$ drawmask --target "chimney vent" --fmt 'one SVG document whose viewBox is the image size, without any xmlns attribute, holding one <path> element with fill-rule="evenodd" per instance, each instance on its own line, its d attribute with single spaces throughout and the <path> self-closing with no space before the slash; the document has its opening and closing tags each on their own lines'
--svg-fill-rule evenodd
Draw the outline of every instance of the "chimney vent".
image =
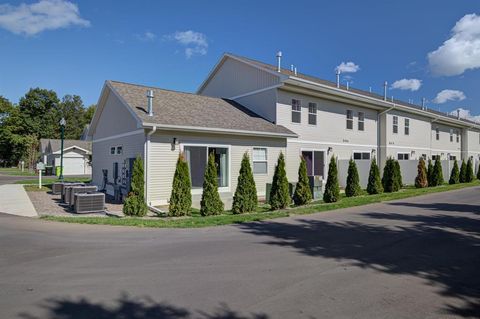
<svg viewBox="0 0 480 319">
<path fill-rule="evenodd" d="M 298 68 L 294 67 L 294 73 L 296 77 L 297 75 L 297 69 Z"/>
<path fill-rule="evenodd" d="M 282 52 L 280 51 L 278 51 L 276 55 L 277 59 L 277 72 L 281 72 L 281 64 Z"/>
<path fill-rule="evenodd" d="M 153 101 L 154 95 L 153 90 L 147 90 L 147 106 L 148 114 L 149 116 L 153 116 Z"/>
<path fill-rule="evenodd" d="M 339 88 L 340 88 L 340 70 L 337 69 L 336 72 L 336 87 Z"/>
<path fill-rule="evenodd" d="M 387 98 L 387 89 L 388 83 L 386 80 L 384 83 L 384 99 L 386 102 Z"/>
<path fill-rule="evenodd" d="M 424 98 L 422 98 L 422 110 L 425 110 L 425 105 L 426 99 Z"/>
<path fill-rule="evenodd" d="M 461 110 L 457 109 L 457 119 L 460 119 L 460 111 Z"/>
</svg>

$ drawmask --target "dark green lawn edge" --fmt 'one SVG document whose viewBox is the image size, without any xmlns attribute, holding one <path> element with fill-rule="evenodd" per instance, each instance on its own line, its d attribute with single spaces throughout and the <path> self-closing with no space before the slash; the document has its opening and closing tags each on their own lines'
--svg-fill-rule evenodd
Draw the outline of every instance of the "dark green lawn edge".
<svg viewBox="0 0 480 319">
<path fill-rule="evenodd" d="M 51 221 L 85 224 L 146 227 L 159 228 L 195 228 L 216 226 L 257 221 L 297 215 L 301 215 L 359 206 L 388 201 L 402 199 L 424 195 L 461 189 L 469 187 L 480 186 L 480 181 L 475 181 L 471 183 L 438 186 L 440 187 L 418 189 L 414 188 L 407 188 L 395 193 L 387 193 L 376 195 L 364 195 L 351 198 L 343 197 L 338 203 L 322 203 L 299 207 L 296 207 L 285 210 L 269 212 L 262 212 L 240 215 L 227 214 L 215 216 L 201 217 L 169 218 L 136 218 L 126 217 L 122 218 L 110 217 L 78 217 L 42 216 L 41 219 Z"/>
<path fill-rule="evenodd" d="M 60 180 L 56 177 L 42 177 L 42 185 L 47 186 L 45 187 L 51 186 L 54 182 L 58 182 Z M 65 182 L 84 182 L 86 183 L 91 181 L 91 177 L 81 177 L 77 178 L 73 177 L 64 179 Z M 32 179 L 15 181 L 15 184 L 34 185 L 38 185 L 38 178 L 34 179 Z"/>
</svg>

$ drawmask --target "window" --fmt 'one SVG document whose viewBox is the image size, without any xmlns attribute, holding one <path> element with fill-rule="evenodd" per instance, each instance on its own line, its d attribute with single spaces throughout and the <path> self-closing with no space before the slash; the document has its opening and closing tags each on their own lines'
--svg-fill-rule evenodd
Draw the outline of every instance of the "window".
<svg viewBox="0 0 480 319">
<path fill-rule="evenodd" d="M 458 129 L 454 131 L 456 131 L 456 142 L 459 143 L 460 142 L 460 138 L 459 131 Z"/>
<path fill-rule="evenodd" d="M 436 140 L 439 140 L 440 139 L 440 135 L 439 128 L 437 127 L 435 128 L 436 136 Z"/>
<path fill-rule="evenodd" d="M 358 112 L 358 130 L 360 131 L 364 131 L 364 123 L 365 117 L 364 112 Z"/>
<path fill-rule="evenodd" d="M 308 123 L 312 125 L 316 125 L 317 123 L 317 104 L 315 103 L 309 103 L 309 108 Z"/>
<path fill-rule="evenodd" d="M 427 155 L 426 154 L 422 154 L 421 157 L 425 160 L 427 160 Z"/>
<path fill-rule="evenodd" d="M 322 151 L 302 151 L 302 157 L 305 159 L 307 168 L 307 172 L 308 176 L 319 176 L 323 177 L 324 173 L 324 152 Z"/>
<path fill-rule="evenodd" d="M 189 166 L 192 189 L 201 189 L 203 185 L 205 169 L 207 164 L 209 154 L 214 154 L 215 162 L 217 169 L 218 187 L 229 187 L 229 157 L 228 148 L 223 147 L 191 146 L 185 146 L 184 149 L 186 160 Z"/>
<path fill-rule="evenodd" d="M 301 101 L 297 99 L 292 99 L 292 122 L 295 123 L 301 123 Z"/>
<path fill-rule="evenodd" d="M 440 155 L 432 155 L 432 160 L 434 161 L 438 159 L 439 161 L 440 159 Z"/>
<path fill-rule="evenodd" d="M 405 118 L 404 121 L 404 133 L 405 135 L 409 135 L 410 129 L 409 131 L 410 126 L 409 128 L 409 123 L 410 123 L 408 118 Z"/>
<path fill-rule="evenodd" d="M 397 116 L 393 116 L 393 133 L 396 134 L 398 133 L 398 118 Z"/>
<path fill-rule="evenodd" d="M 356 160 L 370 160 L 370 152 L 353 152 L 353 159 Z"/>
<path fill-rule="evenodd" d="M 111 147 L 110 149 L 110 153 L 111 155 L 115 155 L 116 151 L 116 148 L 115 147 Z"/>
<path fill-rule="evenodd" d="M 450 155 L 449 158 L 449 160 L 456 160 L 456 156 Z"/>
<path fill-rule="evenodd" d="M 346 113 L 346 128 L 349 129 L 353 129 L 353 111 L 351 110 L 347 110 Z"/>
<path fill-rule="evenodd" d="M 453 142 L 453 129 L 450 129 L 450 142 Z"/>
<path fill-rule="evenodd" d="M 114 146 L 110 148 L 110 154 L 113 155 L 121 155 L 123 152 L 123 147 L 121 146 Z"/>
<path fill-rule="evenodd" d="M 397 153 L 397 159 L 400 160 L 409 160 L 409 158 L 410 154 L 408 153 Z"/>
<path fill-rule="evenodd" d="M 253 173 L 256 174 L 267 174 L 268 167 L 267 156 L 267 148 L 253 148 Z"/>
<path fill-rule="evenodd" d="M 116 154 L 119 155 L 121 155 L 123 152 L 123 147 L 121 146 L 117 146 L 116 150 Z"/>
</svg>

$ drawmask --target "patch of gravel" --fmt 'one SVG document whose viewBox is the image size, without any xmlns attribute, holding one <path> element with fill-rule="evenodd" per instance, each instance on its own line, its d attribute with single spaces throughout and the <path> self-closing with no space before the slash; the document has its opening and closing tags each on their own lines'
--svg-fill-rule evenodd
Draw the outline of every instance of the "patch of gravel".
<svg viewBox="0 0 480 319">
<path fill-rule="evenodd" d="M 74 213 L 71 209 L 61 202 L 61 195 L 55 195 L 50 192 L 36 191 L 31 191 L 27 193 L 39 216 L 61 216 L 78 217 L 85 216 L 108 217 L 108 215 L 112 215 L 123 216 L 122 210 L 123 206 L 122 204 L 114 203 L 111 202 L 107 196 L 106 203 L 106 213 L 96 213 L 80 214 Z"/>
</svg>

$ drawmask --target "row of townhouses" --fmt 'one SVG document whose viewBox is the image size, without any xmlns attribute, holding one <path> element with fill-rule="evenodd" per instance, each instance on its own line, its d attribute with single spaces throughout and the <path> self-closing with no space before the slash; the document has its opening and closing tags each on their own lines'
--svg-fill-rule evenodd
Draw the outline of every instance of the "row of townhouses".
<svg viewBox="0 0 480 319">
<path fill-rule="evenodd" d="M 326 179 L 329 159 L 335 155 L 340 163 L 340 183 L 349 158 L 355 159 L 360 170 L 361 180 L 365 185 L 371 158 L 375 157 L 382 168 L 388 157 L 398 158 L 407 177 L 403 179 L 408 183 L 412 181 L 416 173 L 415 165 L 420 157 L 443 160 L 446 174 L 452 161 L 473 158 L 477 167 L 480 156 L 480 125 L 470 121 L 386 97 L 345 87 L 335 83 L 298 73 L 294 70 L 282 68 L 280 58 L 277 66 L 230 54 L 224 54 L 194 95 L 185 93 L 108 80 L 104 86 L 88 133 L 93 142 L 92 153 L 93 182 L 110 193 L 128 191 L 129 180 L 133 159 L 138 155 L 144 159 L 147 203 L 153 206 L 168 204 L 177 157 L 182 152 L 190 167 L 194 203 L 200 199 L 204 171 L 208 155 L 214 152 L 217 165 L 220 192 L 226 203 L 230 201 L 236 186 L 242 155 L 247 151 L 250 155 L 259 197 L 265 196 L 267 183 L 271 182 L 279 152 L 285 153 L 288 180 L 295 182 L 301 155 L 306 159 L 308 174 L 322 180 Z"/>
</svg>

